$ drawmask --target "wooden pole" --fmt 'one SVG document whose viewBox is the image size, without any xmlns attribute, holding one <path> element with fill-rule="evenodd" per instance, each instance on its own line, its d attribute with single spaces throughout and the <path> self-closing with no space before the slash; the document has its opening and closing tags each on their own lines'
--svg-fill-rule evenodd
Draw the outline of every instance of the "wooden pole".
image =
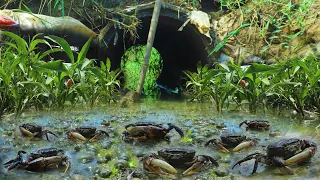
<svg viewBox="0 0 320 180">
<path fill-rule="evenodd" d="M 142 66 L 140 77 L 137 89 L 136 91 L 140 94 L 141 94 L 143 87 L 143 86 L 145 79 L 146 73 L 148 66 L 150 56 L 153 45 L 155 35 L 157 27 L 159 17 L 162 3 L 162 0 L 156 0 L 152 17 L 149 31 L 147 43 L 146 52 L 144 58 L 144 63 Z"/>
</svg>

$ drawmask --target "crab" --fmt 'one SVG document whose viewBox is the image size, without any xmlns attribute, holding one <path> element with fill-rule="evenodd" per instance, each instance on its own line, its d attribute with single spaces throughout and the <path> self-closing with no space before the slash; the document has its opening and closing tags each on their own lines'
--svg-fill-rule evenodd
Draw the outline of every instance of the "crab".
<svg viewBox="0 0 320 180">
<path fill-rule="evenodd" d="M 47 140 L 49 141 L 48 133 L 56 137 L 59 137 L 56 134 L 46 129 L 45 129 L 41 126 L 36 125 L 27 123 L 26 123 L 24 124 L 19 125 L 19 129 L 22 135 L 30 137 L 32 137 L 32 139 L 37 138 L 42 138 L 43 135 L 45 135 Z"/>
<path fill-rule="evenodd" d="M 270 126 L 269 121 L 265 120 L 248 120 L 241 122 L 239 125 L 240 128 L 243 124 L 246 124 L 247 125 L 246 130 L 269 130 Z"/>
<path fill-rule="evenodd" d="M 79 142 L 85 142 L 87 141 L 92 142 L 100 140 L 104 138 L 109 137 L 109 134 L 106 132 L 102 130 L 96 130 L 98 129 L 94 127 L 82 126 L 83 127 L 78 127 L 71 130 L 67 132 L 67 137 L 71 140 Z"/>
<path fill-rule="evenodd" d="M 43 171 L 55 168 L 62 166 L 66 166 L 64 172 L 65 174 L 68 170 L 70 166 L 70 162 L 68 157 L 64 155 L 64 151 L 60 149 L 54 148 L 43 148 L 41 149 L 37 149 L 32 152 L 32 153 L 28 154 L 28 153 L 24 151 L 20 151 L 18 152 L 18 156 L 14 159 L 8 161 L 8 162 L 4 163 L 4 166 L 9 170 L 11 170 L 18 167 L 21 167 L 26 170 L 31 171 Z"/>
<path fill-rule="evenodd" d="M 181 175 L 190 175 L 194 174 L 202 168 L 203 166 L 211 164 L 212 165 L 219 166 L 218 162 L 210 156 L 206 155 L 199 155 L 195 156 L 196 152 L 191 149 L 177 148 L 171 148 L 169 149 L 163 149 L 158 151 L 158 155 L 154 154 L 147 156 L 143 158 L 143 163 L 144 169 L 151 173 L 162 176 L 172 178 L 176 178 L 177 170 L 172 166 L 183 168 L 188 168 Z"/>
<path fill-rule="evenodd" d="M 224 134 L 220 136 L 220 139 L 212 139 L 205 143 L 205 146 L 207 146 L 211 144 L 215 145 L 221 152 L 228 153 L 231 151 L 227 150 L 232 148 L 232 152 L 238 152 L 251 147 L 258 143 L 258 139 L 247 138 L 247 137 L 243 135 L 225 134 Z"/>
<path fill-rule="evenodd" d="M 260 153 L 256 153 L 252 154 L 237 162 L 233 165 L 232 169 L 244 162 L 255 158 L 255 162 L 252 174 L 256 173 L 257 168 L 259 162 L 263 163 L 267 165 L 274 165 L 281 168 L 280 170 L 285 174 L 293 174 L 293 170 L 287 166 L 295 164 L 309 160 L 313 157 L 317 149 L 317 144 L 309 140 L 302 140 L 293 138 L 291 139 L 281 140 L 273 143 L 267 146 L 267 155 L 262 154 Z"/>
<path fill-rule="evenodd" d="M 124 127 L 127 129 L 121 134 L 123 134 L 122 139 L 127 142 L 131 142 L 132 140 L 141 141 L 157 139 L 163 139 L 170 140 L 170 138 L 166 135 L 173 129 L 175 129 L 182 138 L 184 135 L 183 131 L 178 127 L 172 124 L 173 123 L 162 124 L 150 122 L 138 122 L 134 124 L 130 124 Z"/>
</svg>

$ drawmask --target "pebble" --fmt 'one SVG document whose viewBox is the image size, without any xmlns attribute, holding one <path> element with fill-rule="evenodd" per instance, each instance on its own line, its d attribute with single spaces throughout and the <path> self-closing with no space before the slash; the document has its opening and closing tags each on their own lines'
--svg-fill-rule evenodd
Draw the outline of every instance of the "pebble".
<svg viewBox="0 0 320 180">
<path fill-rule="evenodd" d="M 228 175 L 228 172 L 224 170 L 223 170 L 218 169 L 214 170 L 215 174 L 219 177 L 223 177 Z"/>
<path fill-rule="evenodd" d="M 78 161 L 85 164 L 91 162 L 95 159 L 95 154 L 91 152 L 84 152 L 86 153 L 82 153 L 78 155 Z"/>
<path fill-rule="evenodd" d="M 101 123 L 102 126 L 107 126 L 105 127 L 110 126 L 110 122 L 105 120 L 104 119 Z"/>
<path fill-rule="evenodd" d="M 126 160 L 124 161 L 129 161 L 130 157 L 127 153 L 122 153 L 119 155 L 119 159 Z"/>
<path fill-rule="evenodd" d="M 71 180 L 84 180 L 85 179 L 82 175 L 76 174 L 75 174 L 71 176 Z"/>
<path fill-rule="evenodd" d="M 100 172 L 100 177 L 102 178 L 106 178 L 111 177 L 109 176 L 113 173 L 108 169 L 104 168 L 105 169 L 101 169 Z"/>
<path fill-rule="evenodd" d="M 101 143 L 102 148 L 107 149 L 111 148 L 111 147 L 113 143 L 113 142 L 109 140 L 106 140 Z"/>
<path fill-rule="evenodd" d="M 96 153 L 100 150 L 95 146 L 93 145 L 88 145 L 86 149 L 89 151 L 93 151 L 92 152 Z"/>
<path fill-rule="evenodd" d="M 129 167 L 129 165 L 128 161 L 120 159 L 116 162 L 116 167 L 120 169 L 124 169 L 128 167 Z"/>
</svg>

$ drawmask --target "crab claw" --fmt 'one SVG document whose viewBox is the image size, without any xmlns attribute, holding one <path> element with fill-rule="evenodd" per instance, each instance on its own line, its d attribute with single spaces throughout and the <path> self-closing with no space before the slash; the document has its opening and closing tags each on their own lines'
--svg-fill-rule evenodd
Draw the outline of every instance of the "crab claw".
<svg viewBox="0 0 320 180">
<path fill-rule="evenodd" d="M 93 142 L 106 137 L 109 137 L 109 134 L 107 132 L 100 130 L 98 130 L 94 136 L 95 137 L 92 137 L 89 141 L 89 142 Z"/>
<path fill-rule="evenodd" d="M 222 145 L 220 140 L 216 139 L 212 139 L 205 143 L 205 146 L 207 146 L 212 143 L 222 152 L 225 153 L 229 153 L 230 151 Z"/>
<path fill-rule="evenodd" d="M 186 175 L 190 175 L 194 174 L 200 170 L 202 168 L 203 164 L 204 163 L 198 162 L 195 163 L 181 174 Z"/>
<path fill-rule="evenodd" d="M 68 138 L 72 140 L 79 141 L 86 141 L 86 138 L 79 133 L 77 132 L 72 132 L 72 131 L 68 133 Z"/>
<path fill-rule="evenodd" d="M 23 135 L 31 137 L 34 137 L 34 133 L 33 133 L 29 131 L 23 127 L 19 127 L 20 130 Z"/>
<path fill-rule="evenodd" d="M 303 150 L 303 151 L 298 154 L 297 154 L 286 160 L 285 160 L 284 164 L 287 165 L 295 164 L 301 162 L 302 162 L 311 158 L 314 156 L 316 149 L 315 147 L 310 147 Z"/>
<path fill-rule="evenodd" d="M 250 141 L 245 141 L 236 146 L 232 151 L 234 152 L 238 152 L 243 150 L 246 149 L 247 149 L 253 146 L 257 143 L 257 140 L 248 140 Z"/>
<path fill-rule="evenodd" d="M 150 160 L 150 165 L 154 166 L 155 167 L 159 167 L 164 169 L 172 173 L 176 174 L 177 172 L 177 170 L 172 166 L 168 163 L 164 161 L 165 160 L 150 158 L 152 159 L 148 159 Z"/>
</svg>

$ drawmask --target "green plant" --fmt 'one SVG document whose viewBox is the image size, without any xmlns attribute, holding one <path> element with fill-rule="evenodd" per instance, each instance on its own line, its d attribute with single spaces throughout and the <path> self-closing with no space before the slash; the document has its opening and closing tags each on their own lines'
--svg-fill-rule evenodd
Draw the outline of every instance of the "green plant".
<svg viewBox="0 0 320 180">
<path fill-rule="evenodd" d="M 280 85 L 280 83 L 270 84 L 269 78 L 272 78 L 272 75 L 278 72 L 279 68 L 276 66 L 270 66 L 262 64 L 253 64 L 245 70 L 238 71 L 238 75 L 239 79 L 238 79 L 236 87 L 237 89 L 235 93 L 235 102 L 242 104 L 248 104 L 250 113 L 251 112 L 255 114 L 260 103 L 265 106 L 267 98 L 266 97 L 274 94 L 274 88 Z M 241 83 L 245 83 L 245 85 L 241 85 Z"/>
<path fill-rule="evenodd" d="M 183 71 L 183 73 L 187 76 L 188 80 L 186 83 L 186 91 L 193 96 L 191 100 L 191 101 L 196 100 L 201 101 L 205 100 L 208 95 L 210 90 L 209 88 L 209 84 L 210 78 L 208 70 L 208 65 L 202 66 L 200 61 L 199 63 L 198 61 L 197 68 L 197 72 L 192 72 L 188 70 Z"/>
<path fill-rule="evenodd" d="M 310 56 L 301 60 L 299 59 L 289 61 L 284 63 L 281 76 L 286 81 L 291 83 L 293 85 L 284 85 L 279 87 L 278 90 L 282 95 L 284 101 L 296 110 L 300 114 L 303 116 L 305 115 L 304 111 L 307 109 L 315 109 L 319 114 L 320 96 L 320 72 L 319 67 L 320 65 L 319 60 L 315 57 Z"/>
<path fill-rule="evenodd" d="M 106 66 L 102 61 L 101 68 L 93 66 L 93 60 L 85 58 L 90 45 L 91 39 L 84 45 L 80 52 L 76 61 L 69 45 L 63 38 L 52 36 L 45 36 L 47 40 L 43 39 L 38 39 L 38 35 L 34 36 L 31 40 L 29 44 L 22 38 L 10 32 L 1 32 L 4 36 L 8 37 L 10 41 L 5 41 L 0 51 L 0 117 L 5 113 L 14 112 L 17 118 L 25 108 L 32 106 L 38 108 L 50 107 L 62 108 L 67 102 L 72 104 L 79 103 L 93 105 L 100 100 L 109 101 L 113 99 L 113 95 L 119 86 L 119 82 L 117 79 L 121 71 L 118 69 L 111 72 L 111 67 L 110 60 L 107 60 Z M 59 51 L 64 51 L 70 59 L 71 65 L 67 67 L 62 60 L 58 60 L 46 62 L 41 60 L 49 54 Z M 46 44 L 50 49 L 42 52 L 36 47 L 40 44 Z M 52 48 L 47 39 L 59 45 L 63 48 Z"/>
<path fill-rule="evenodd" d="M 34 66 L 40 63 L 43 58 L 49 54 L 54 52 L 61 51 L 60 49 L 56 48 L 51 49 L 40 54 L 36 51 L 38 44 L 48 44 L 48 42 L 44 40 L 40 39 L 36 39 L 38 35 L 34 36 L 29 44 L 23 39 L 16 35 L 10 32 L 1 32 L 1 34 L 8 37 L 13 40 L 11 41 L 4 42 L 4 46 L 6 47 L 6 51 L 2 54 L 1 61 L 0 78 L 3 84 L 1 90 L 2 92 L 1 99 L 5 101 L 10 99 L 14 102 L 12 106 L 9 105 L 8 108 L 13 107 L 16 116 L 20 115 L 25 107 L 29 104 L 33 104 L 36 98 L 44 95 L 41 90 L 41 87 L 38 80 L 43 80 L 39 74 L 39 72 L 34 71 Z"/>
</svg>

